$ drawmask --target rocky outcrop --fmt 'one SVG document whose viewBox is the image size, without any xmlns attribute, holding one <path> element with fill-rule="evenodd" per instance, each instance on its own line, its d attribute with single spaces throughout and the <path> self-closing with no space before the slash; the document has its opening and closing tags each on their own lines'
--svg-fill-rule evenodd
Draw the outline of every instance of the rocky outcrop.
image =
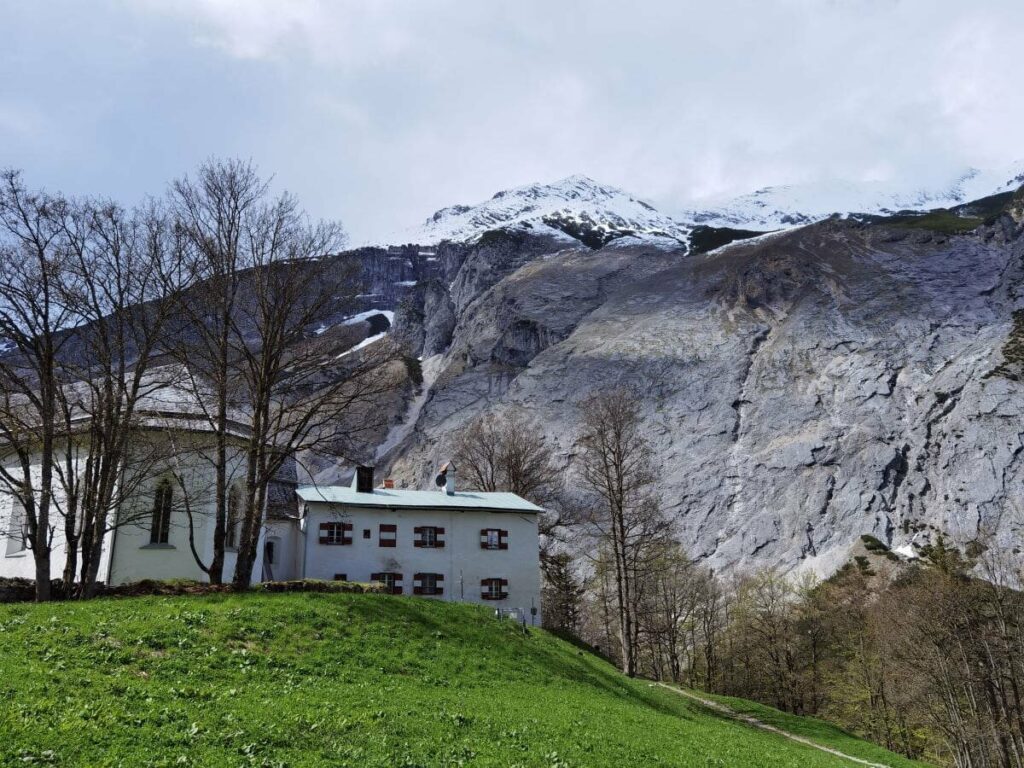
<svg viewBox="0 0 1024 768">
<path fill-rule="evenodd" d="M 411 354 L 420 357 L 442 353 L 450 345 L 456 322 L 455 308 L 448 288 L 437 279 L 422 282 L 399 303 L 395 313 L 394 338 L 406 347 Z"/>
<path fill-rule="evenodd" d="M 991 537 L 1009 552 L 1020 546 L 1024 514 L 1024 386 L 1002 353 L 1015 328 L 1014 312 L 1024 307 L 1024 239 L 1009 214 L 969 235 L 948 236 L 918 228 L 834 220 L 696 255 L 624 237 L 598 250 L 515 235 L 515 242 L 503 236 L 470 247 L 450 284 L 423 288 L 420 319 L 396 317 L 396 328 L 417 326 L 410 338 L 436 370 L 400 445 L 392 451 L 391 475 L 412 486 L 427 482 L 424 472 L 448 454 L 453 436 L 470 418 L 486 410 L 525 409 L 533 413 L 573 479 L 578 435 L 577 403 L 597 388 L 623 383 L 637 387 L 660 466 L 659 497 L 695 556 L 719 568 L 777 564 L 829 572 L 863 533 L 894 546 L 923 541 L 940 529 L 962 543 Z"/>
</svg>

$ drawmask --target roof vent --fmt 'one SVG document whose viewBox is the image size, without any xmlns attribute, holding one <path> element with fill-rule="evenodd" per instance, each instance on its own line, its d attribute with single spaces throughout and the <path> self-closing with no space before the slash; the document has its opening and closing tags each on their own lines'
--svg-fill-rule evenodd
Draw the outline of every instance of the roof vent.
<svg viewBox="0 0 1024 768">
<path fill-rule="evenodd" d="M 356 469 L 356 491 L 362 493 L 373 493 L 374 473 L 374 468 L 371 466 L 358 466 Z"/>
<path fill-rule="evenodd" d="M 444 464 L 440 469 L 435 479 L 435 485 L 439 488 L 443 488 L 447 495 L 455 495 L 455 467 L 453 463 L 449 461 Z"/>
</svg>

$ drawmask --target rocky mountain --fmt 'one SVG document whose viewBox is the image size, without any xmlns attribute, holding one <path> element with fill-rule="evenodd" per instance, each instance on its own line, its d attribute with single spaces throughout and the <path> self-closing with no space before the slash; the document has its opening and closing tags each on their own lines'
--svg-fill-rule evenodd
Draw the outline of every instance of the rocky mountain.
<svg viewBox="0 0 1024 768">
<path fill-rule="evenodd" d="M 695 556 L 719 568 L 772 564 L 828 572 L 845 558 L 856 539 L 868 533 L 906 554 L 942 531 L 961 544 L 995 542 L 1019 555 L 1024 513 L 1024 371 L 1024 198 L 1006 195 L 954 210 L 915 215 L 836 218 L 700 253 L 688 246 L 683 228 L 673 229 L 636 199 L 620 227 L 640 232 L 590 244 L 543 219 L 569 203 L 539 200 L 524 188 L 498 197 L 486 209 L 440 211 L 435 232 L 466 239 L 436 246 L 437 272 L 418 281 L 395 306 L 394 333 L 421 362 L 422 383 L 377 451 L 377 459 L 401 484 L 423 486 L 438 463 L 449 456 L 453 437 L 468 421 L 482 412 L 520 409 L 534 416 L 572 480 L 578 439 L 578 404 L 589 392 L 622 383 L 637 387 L 660 468 L 659 497 Z M 533 211 L 497 213 L 510 195 Z"/>
</svg>

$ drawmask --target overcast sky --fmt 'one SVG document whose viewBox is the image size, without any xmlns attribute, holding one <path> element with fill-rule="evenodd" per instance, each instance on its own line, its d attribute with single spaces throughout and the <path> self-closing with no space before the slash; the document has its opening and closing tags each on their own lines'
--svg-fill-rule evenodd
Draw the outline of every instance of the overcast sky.
<svg viewBox="0 0 1024 768">
<path fill-rule="evenodd" d="M 1021 73 L 1024 3 L 1019 0 L 765 0 L 736 1 L 380 0 L 0 0 L 0 165 L 23 168 L 31 184 L 72 193 L 99 193 L 132 203 L 212 155 L 251 158 L 317 216 L 342 219 L 356 243 L 414 224 L 448 204 L 476 202 L 503 188 L 582 173 L 652 200 L 668 210 L 746 192 L 765 185 L 823 179 L 914 179 L 923 184 L 968 164 L 996 169 L 1024 157 L 1024 102 Z"/>
</svg>

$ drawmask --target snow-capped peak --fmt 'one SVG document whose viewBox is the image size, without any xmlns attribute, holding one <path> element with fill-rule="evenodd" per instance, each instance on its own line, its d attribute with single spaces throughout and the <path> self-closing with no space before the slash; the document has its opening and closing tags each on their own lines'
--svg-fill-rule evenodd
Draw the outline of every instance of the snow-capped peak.
<svg viewBox="0 0 1024 768">
<path fill-rule="evenodd" d="M 681 211 L 677 218 L 696 225 L 768 230 L 797 226 L 826 218 L 835 213 L 889 214 L 909 210 L 919 211 L 951 207 L 999 193 L 1012 191 L 1024 184 L 1024 161 L 1019 161 L 1007 169 L 993 171 L 970 168 L 930 186 L 921 186 L 914 183 L 900 182 L 825 180 L 813 183 L 767 187 L 719 204 Z"/>
<path fill-rule="evenodd" d="M 498 192 L 488 200 L 472 206 L 458 205 L 440 209 L 419 227 L 394 238 L 397 242 L 436 243 L 446 241 L 474 242 L 486 231 L 497 229 L 516 229 L 546 234 L 595 247 L 625 236 L 687 242 L 690 228 L 657 211 L 652 205 L 622 190 L 599 183 L 584 175 L 574 175 L 549 184 L 533 184 Z"/>
<path fill-rule="evenodd" d="M 694 229 L 703 226 L 758 231 L 771 231 L 805 225 L 838 214 L 880 214 L 948 208 L 1024 186 L 1024 160 L 996 172 L 971 168 L 925 187 L 912 181 L 900 182 L 825 180 L 812 183 L 768 187 L 721 203 L 687 209 L 671 216 L 661 212 L 652 204 L 618 188 L 599 183 L 586 175 L 573 175 L 549 184 L 532 184 L 498 192 L 489 199 L 474 205 L 454 205 L 437 211 L 421 225 L 385 239 L 384 244 L 416 243 L 429 246 L 443 241 L 474 242 L 489 230 L 510 229 L 549 235 L 570 244 L 583 244 L 595 248 L 621 239 L 623 244 L 641 242 L 671 248 L 689 246 Z"/>
</svg>

